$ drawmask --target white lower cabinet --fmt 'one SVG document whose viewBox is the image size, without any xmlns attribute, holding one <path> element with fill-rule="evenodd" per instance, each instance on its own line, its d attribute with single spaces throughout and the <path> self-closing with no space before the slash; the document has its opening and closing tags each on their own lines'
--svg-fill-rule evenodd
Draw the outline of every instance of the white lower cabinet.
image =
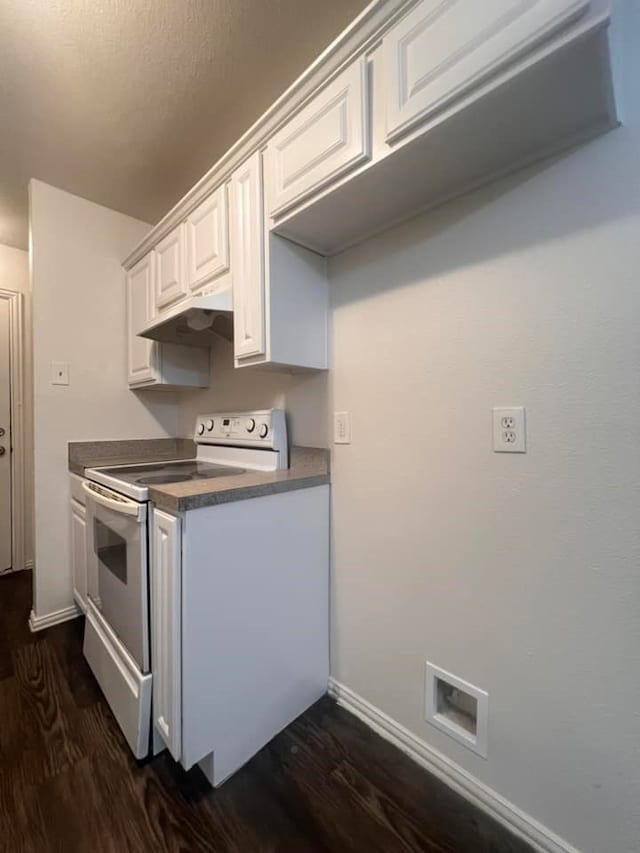
<svg viewBox="0 0 640 853">
<path fill-rule="evenodd" d="M 186 511 L 181 517 L 153 508 L 151 515 L 151 553 L 152 721 L 154 753 L 166 747 L 187 771 L 197 763 L 213 785 L 221 784 L 278 733 L 327 691 L 329 671 L 328 636 L 329 570 L 329 485 L 315 487 Z"/>
<path fill-rule="evenodd" d="M 160 737 L 176 761 L 180 760 L 182 744 L 181 699 L 181 579 L 182 568 L 181 549 L 181 519 L 154 508 L 152 515 L 151 556 L 153 710 L 153 724 L 156 736 Z"/>
<path fill-rule="evenodd" d="M 81 478 L 70 474 L 70 501 L 69 505 L 70 511 L 70 557 L 74 599 L 83 612 L 86 612 L 87 578 L 86 511 L 81 484 Z"/>
</svg>

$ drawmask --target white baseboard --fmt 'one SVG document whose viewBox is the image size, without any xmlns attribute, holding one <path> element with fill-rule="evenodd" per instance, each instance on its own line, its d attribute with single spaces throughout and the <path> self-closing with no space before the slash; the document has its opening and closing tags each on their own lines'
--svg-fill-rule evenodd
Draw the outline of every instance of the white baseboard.
<svg viewBox="0 0 640 853">
<path fill-rule="evenodd" d="M 581 853 L 577 849 L 473 776 L 446 756 L 434 748 L 352 690 L 331 677 L 329 683 L 329 693 L 343 707 L 359 718 L 380 735 L 399 749 L 470 802 L 492 817 L 514 834 L 524 839 L 541 853 Z"/>
<path fill-rule="evenodd" d="M 33 570 L 34 564 L 32 560 L 28 560 L 30 561 L 26 561 L 22 567 L 14 568 L 12 567 L 6 570 L 7 571 L 0 572 L 0 575 L 7 575 L 22 571 Z"/>
<path fill-rule="evenodd" d="M 32 609 L 29 618 L 29 625 L 31 632 L 36 632 L 52 626 L 61 623 L 71 620 L 81 615 L 81 610 L 74 604 L 67 607 L 42 616 L 37 616 Z"/>
</svg>

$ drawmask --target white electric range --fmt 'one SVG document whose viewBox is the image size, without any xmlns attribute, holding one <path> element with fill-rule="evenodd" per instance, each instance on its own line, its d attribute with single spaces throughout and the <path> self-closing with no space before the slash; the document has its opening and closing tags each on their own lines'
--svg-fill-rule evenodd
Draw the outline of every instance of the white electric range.
<svg viewBox="0 0 640 853">
<path fill-rule="evenodd" d="M 240 476 L 247 470 L 274 471 L 288 468 L 288 444 L 284 410 L 271 409 L 240 413 L 198 415 L 194 434 L 197 450 L 195 458 L 164 462 L 103 467 L 86 470 L 83 482 L 87 509 L 87 617 L 84 645 L 84 653 L 136 757 L 142 758 L 149 754 L 153 667 L 150 638 L 149 486 Z"/>
<path fill-rule="evenodd" d="M 194 436 L 197 451 L 195 458 L 172 461 L 96 468 L 85 470 L 85 479 L 112 489 L 119 494 L 139 502 L 148 501 L 148 487 L 241 474 L 247 469 L 269 471 L 288 468 L 288 446 L 285 414 L 283 410 L 273 409 L 246 413 L 201 415 L 197 418 Z"/>
</svg>

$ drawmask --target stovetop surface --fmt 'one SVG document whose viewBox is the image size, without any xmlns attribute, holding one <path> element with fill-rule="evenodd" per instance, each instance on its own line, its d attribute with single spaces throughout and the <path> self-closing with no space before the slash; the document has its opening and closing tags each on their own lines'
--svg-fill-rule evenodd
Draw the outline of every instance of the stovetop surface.
<svg viewBox="0 0 640 853">
<path fill-rule="evenodd" d="M 118 466 L 100 469 L 102 473 L 137 486 L 160 485 L 238 475 L 244 473 L 245 469 L 231 466 L 216 464 L 195 459 L 166 463 L 152 463 L 130 466 Z"/>
</svg>

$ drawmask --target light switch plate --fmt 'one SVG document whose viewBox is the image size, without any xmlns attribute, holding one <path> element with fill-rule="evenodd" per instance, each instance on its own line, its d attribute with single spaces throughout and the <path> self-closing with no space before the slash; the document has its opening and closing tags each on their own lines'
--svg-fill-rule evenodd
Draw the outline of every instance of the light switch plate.
<svg viewBox="0 0 640 853">
<path fill-rule="evenodd" d="M 526 420 L 524 407 L 498 407 L 493 409 L 493 452 L 516 453 L 526 453 Z"/>
<path fill-rule="evenodd" d="M 351 435 L 350 412 L 334 412 L 334 444 L 351 444 Z"/>
<path fill-rule="evenodd" d="M 64 362 L 51 362 L 51 385 L 60 385 L 69 386 L 69 364 Z"/>
</svg>

